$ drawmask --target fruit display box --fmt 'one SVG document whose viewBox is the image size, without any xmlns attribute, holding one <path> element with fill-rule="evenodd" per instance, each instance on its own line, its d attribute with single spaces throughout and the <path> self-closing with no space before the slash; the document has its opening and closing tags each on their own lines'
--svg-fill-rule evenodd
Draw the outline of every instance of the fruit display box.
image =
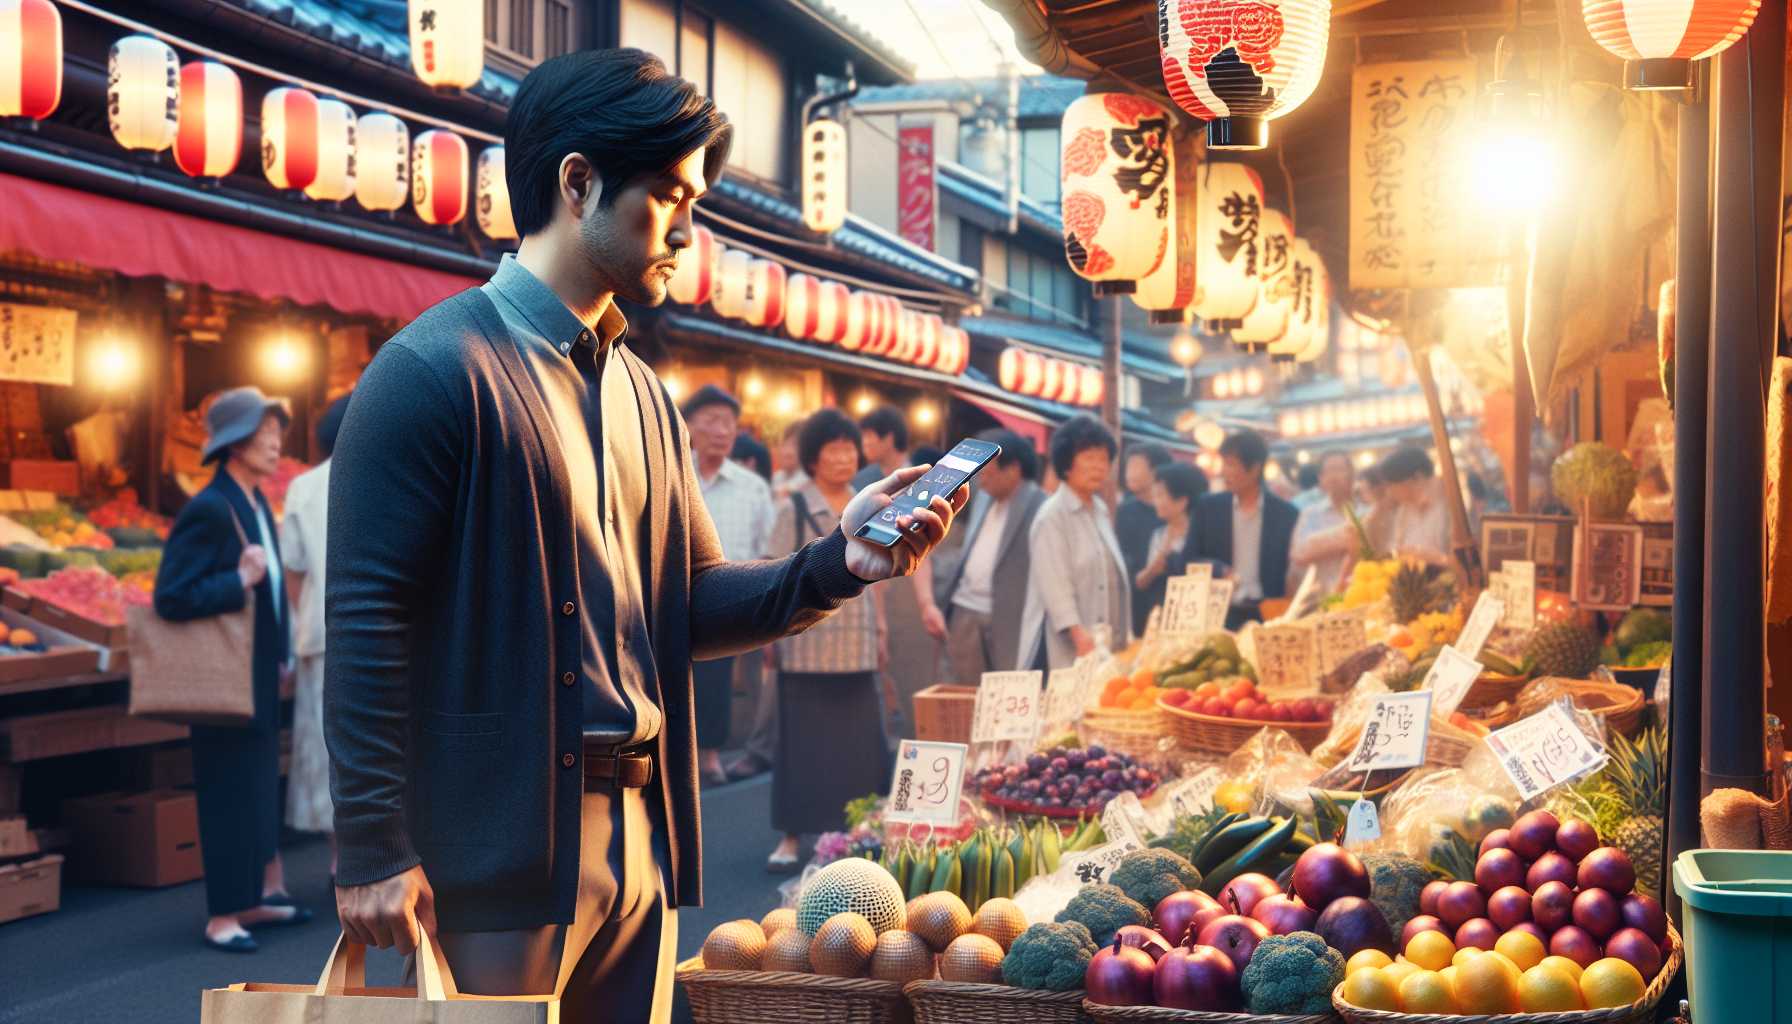
<svg viewBox="0 0 1792 1024">
<path fill-rule="evenodd" d="M 28 614 L 35 600 L 31 595 L 12 586 L 8 586 L 0 590 L 0 606 Z"/>
<path fill-rule="evenodd" d="M 46 679 L 85 675 L 99 670 L 103 653 L 87 642 L 11 609 L 0 607 L 0 622 L 8 631 L 22 629 L 31 631 L 43 646 L 43 651 L 22 651 L 12 648 L 0 648 L 0 693 L 9 684 Z"/>
<path fill-rule="evenodd" d="M 42 599 L 37 599 L 32 604 L 31 613 L 34 618 L 63 632 L 108 649 L 121 649 L 128 646 L 128 630 L 123 624 L 113 625 L 92 619 Z"/>
<path fill-rule="evenodd" d="M 130 717 L 121 704 L 11 717 L 0 721 L 0 758 L 15 763 L 99 750 L 144 745 L 189 737 L 188 727 Z"/>
<path fill-rule="evenodd" d="M 59 910 L 63 856 L 58 854 L 51 854 L 21 863 L 0 864 L 0 923 L 52 912 Z"/>
</svg>

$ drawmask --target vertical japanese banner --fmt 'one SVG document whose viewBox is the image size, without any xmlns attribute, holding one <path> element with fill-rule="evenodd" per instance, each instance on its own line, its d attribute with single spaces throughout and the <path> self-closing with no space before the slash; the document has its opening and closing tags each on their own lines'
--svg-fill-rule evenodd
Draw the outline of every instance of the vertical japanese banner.
<svg viewBox="0 0 1792 1024">
<path fill-rule="evenodd" d="M 928 123 L 900 124 L 898 131 L 899 164 L 898 171 L 898 233 L 906 240 L 932 251 L 936 249 L 936 192 L 934 126 Z"/>
<path fill-rule="evenodd" d="M 1485 286 L 1495 284 L 1503 249 L 1486 243 L 1490 227 L 1463 198 L 1472 194 L 1468 154 L 1474 130 L 1473 118 L 1479 86 L 1475 60 L 1463 58 L 1358 65 L 1353 72 L 1351 100 L 1349 282 L 1353 289 L 1370 289 Z"/>
</svg>

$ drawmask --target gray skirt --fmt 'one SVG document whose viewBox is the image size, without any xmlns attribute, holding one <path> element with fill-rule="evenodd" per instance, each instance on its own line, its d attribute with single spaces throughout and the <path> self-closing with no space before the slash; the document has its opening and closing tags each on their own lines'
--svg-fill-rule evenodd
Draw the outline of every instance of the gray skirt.
<svg viewBox="0 0 1792 1024">
<path fill-rule="evenodd" d="M 778 684 L 779 732 L 773 770 L 772 819 L 774 827 L 784 833 L 803 835 L 844 829 L 846 802 L 887 789 L 889 764 L 881 717 L 881 701 L 875 672 L 835 673 L 780 672 Z"/>
</svg>

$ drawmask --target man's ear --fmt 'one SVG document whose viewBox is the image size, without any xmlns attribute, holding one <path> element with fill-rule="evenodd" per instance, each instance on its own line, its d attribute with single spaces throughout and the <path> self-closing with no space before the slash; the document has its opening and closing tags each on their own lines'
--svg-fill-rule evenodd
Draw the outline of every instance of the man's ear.
<svg viewBox="0 0 1792 1024">
<path fill-rule="evenodd" d="M 576 220 L 582 215 L 587 204 L 596 200 L 601 194 L 602 182 L 596 170 L 582 154 L 569 153 L 563 159 L 559 167 L 560 194 L 562 202 L 571 210 Z"/>
</svg>

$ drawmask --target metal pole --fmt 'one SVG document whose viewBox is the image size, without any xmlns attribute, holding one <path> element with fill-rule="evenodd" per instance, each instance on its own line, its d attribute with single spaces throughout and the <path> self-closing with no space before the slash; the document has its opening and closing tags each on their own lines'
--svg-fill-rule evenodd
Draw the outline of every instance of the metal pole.
<svg viewBox="0 0 1792 1024">
<path fill-rule="evenodd" d="M 1525 348 L 1527 291 L 1529 270 L 1527 251 L 1523 227 L 1513 227 L 1509 244 L 1510 279 L 1507 286 L 1508 322 L 1513 378 L 1513 455 L 1511 500 L 1514 513 L 1529 514 L 1531 503 L 1531 445 L 1533 424 L 1536 418 L 1534 394 L 1528 367 L 1528 356 Z"/>
<path fill-rule="evenodd" d="M 1122 346 L 1126 299 L 1124 295 L 1114 295 L 1106 299 L 1107 329 L 1103 348 L 1102 371 L 1104 382 L 1101 416 L 1124 454 L 1126 444 L 1122 428 L 1121 393 L 1124 382 L 1122 372 Z M 1117 491 L 1108 495 L 1111 508 L 1116 508 Z M 1115 474 L 1110 474 L 1110 487 L 1114 486 Z"/>
<path fill-rule="evenodd" d="M 1676 270 L 1674 335 L 1675 511 L 1673 651 L 1669 706 L 1666 861 L 1669 867 L 1680 852 L 1701 846 L 1698 804 L 1700 797 L 1704 559 L 1705 533 L 1706 406 L 1709 349 L 1711 265 L 1710 120 L 1701 61 L 1699 94 L 1679 110 L 1676 233 Z M 1664 870 L 1663 898 L 1671 915 L 1680 920 L 1679 898 Z"/>
</svg>

